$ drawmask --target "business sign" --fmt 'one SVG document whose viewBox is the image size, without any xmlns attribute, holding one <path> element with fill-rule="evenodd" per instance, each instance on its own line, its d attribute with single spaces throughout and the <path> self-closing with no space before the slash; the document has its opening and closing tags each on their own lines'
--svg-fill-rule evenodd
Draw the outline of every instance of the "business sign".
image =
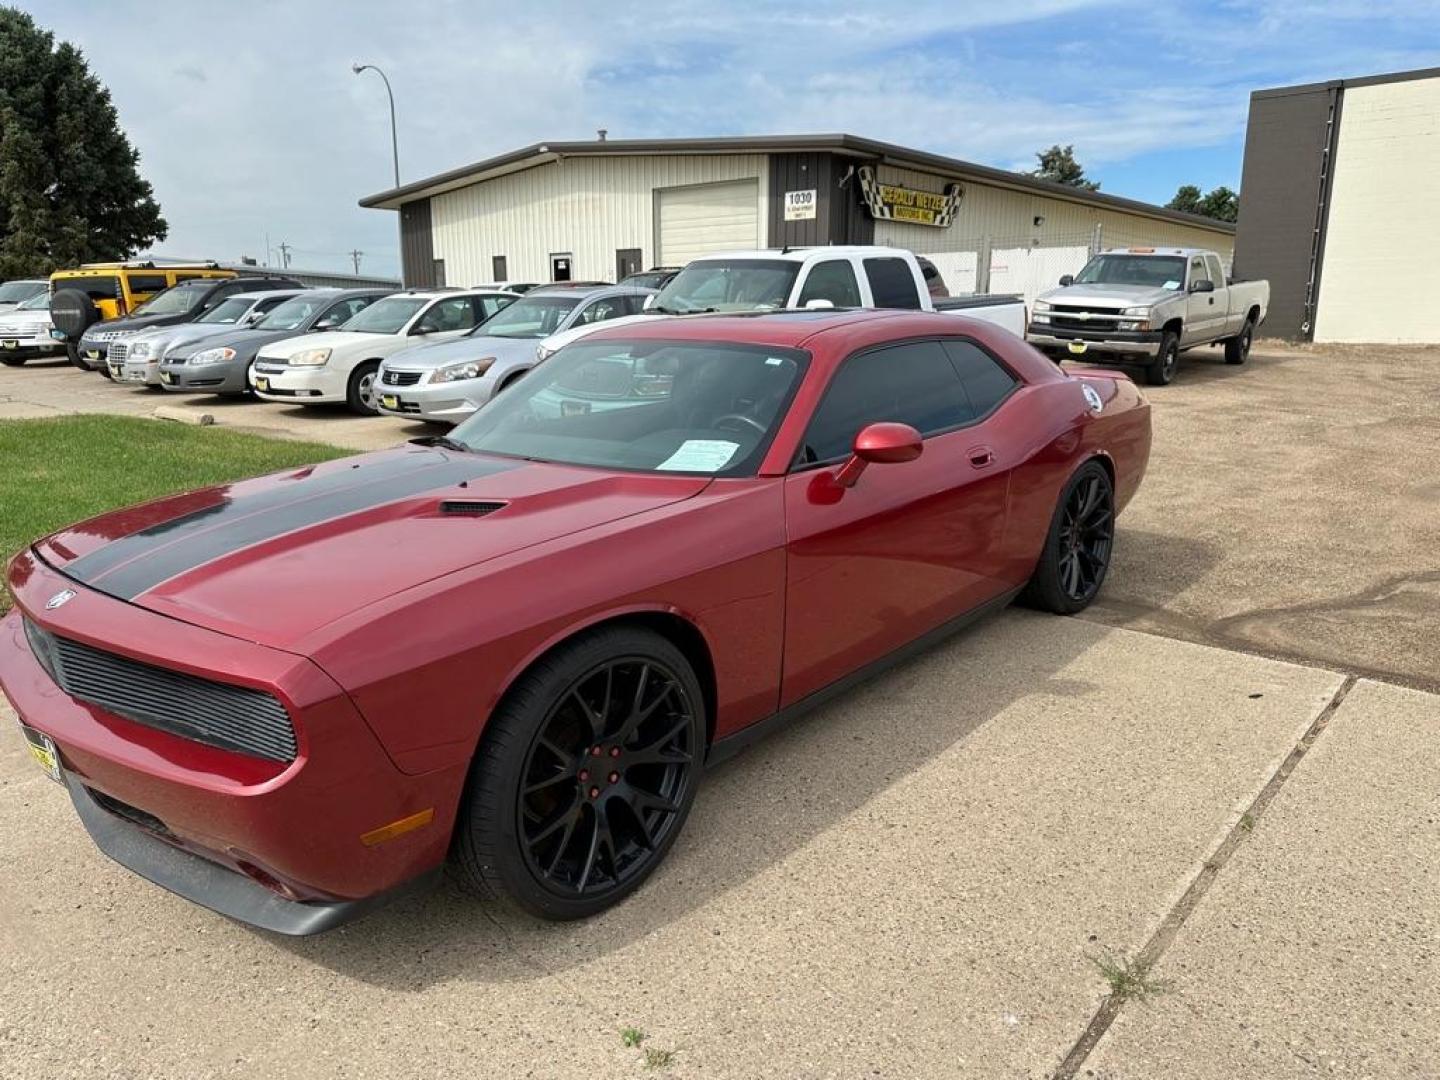
<svg viewBox="0 0 1440 1080">
<path fill-rule="evenodd" d="M 817 189 L 799 191 L 789 191 L 784 194 L 784 221 L 812 220 L 817 217 Z"/>
<path fill-rule="evenodd" d="M 857 170 L 862 196 L 873 218 L 943 228 L 952 224 L 963 196 L 963 187 L 957 183 L 949 183 L 942 194 L 896 185 L 878 183 L 871 166 L 863 166 Z"/>
</svg>

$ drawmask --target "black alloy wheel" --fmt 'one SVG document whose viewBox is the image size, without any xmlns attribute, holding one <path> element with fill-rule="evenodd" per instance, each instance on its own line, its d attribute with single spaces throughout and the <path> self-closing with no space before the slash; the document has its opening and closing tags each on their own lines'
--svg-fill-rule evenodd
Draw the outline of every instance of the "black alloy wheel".
<svg viewBox="0 0 1440 1080">
<path fill-rule="evenodd" d="M 643 869 L 675 826 L 695 776 L 700 748 L 694 744 L 694 708 L 676 675 L 655 659 L 623 656 L 588 671 L 552 709 L 528 754 L 518 795 L 519 837 L 530 869 L 538 881 L 557 892 L 585 897 L 611 892 Z"/>
<path fill-rule="evenodd" d="M 1056 509 L 1042 555 L 1026 591 L 1025 599 L 1036 607 L 1060 614 L 1072 614 L 1084 609 L 1093 601 L 1103 583 L 1113 553 L 1115 508 L 1112 483 L 1105 467 L 1093 459 L 1080 467 L 1065 486 Z"/>
<path fill-rule="evenodd" d="M 1225 363 L 1233 365 L 1244 364 L 1248 358 L 1253 340 L 1254 324 L 1248 317 L 1240 334 L 1224 343 Z"/>
<path fill-rule="evenodd" d="M 1173 331 L 1166 331 L 1163 335 L 1155 358 L 1146 368 L 1146 382 L 1151 385 L 1167 385 L 1173 381 L 1178 366 L 1179 344 L 1179 336 Z"/>
</svg>

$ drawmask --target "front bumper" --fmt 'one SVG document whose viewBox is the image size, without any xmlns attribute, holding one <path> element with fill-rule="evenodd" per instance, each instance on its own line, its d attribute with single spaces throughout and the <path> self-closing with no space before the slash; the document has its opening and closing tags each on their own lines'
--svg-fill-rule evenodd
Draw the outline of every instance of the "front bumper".
<svg viewBox="0 0 1440 1080">
<path fill-rule="evenodd" d="M 488 377 L 436 384 L 421 383 L 404 387 L 387 385 L 382 382 L 375 385 L 376 403 L 381 412 L 397 416 L 456 424 L 467 419 L 494 395 L 494 380 Z"/>
<path fill-rule="evenodd" d="M 270 401 L 298 403 L 346 401 L 349 371 L 342 372 L 327 365 L 319 367 L 292 367 L 256 361 L 251 374 L 252 386 L 257 396 Z"/>
<path fill-rule="evenodd" d="M 185 363 L 162 362 L 160 366 L 160 385 L 169 391 L 184 392 L 209 392 L 222 394 L 243 393 L 248 387 L 247 378 L 248 360 L 233 359 L 225 362 L 200 365 Z"/>
<path fill-rule="evenodd" d="M 301 657 L 182 623 L 85 589 L 26 552 L 16 559 L 9 578 L 18 608 L 0 624 L 0 685 L 23 721 L 55 742 L 80 815 L 103 851 L 150 880 L 226 915 L 282 933 L 315 933 L 342 921 L 443 864 L 464 779 L 463 765 L 411 777 L 397 769 L 347 695 L 315 665 Z M 22 627 L 22 614 L 49 632 L 155 666 L 268 690 L 282 701 L 295 726 L 297 754 L 292 762 L 273 761 L 206 745 L 81 702 L 63 693 L 34 656 Z M 430 824 L 372 847 L 361 839 L 379 827 L 433 808 Z M 77 594 L 67 605 L 44 613 L 45 600 L 67 587 Z"/>
<path fill-rule="evenodd" d="M 1064 354 L 1079 357 L 1091 355 L 1113 355 L 1152 359 L 1157 353 L 1162 334 L 1158 331 L 1079 330 L 1062 329 L 1032 322 L 1026 332 L 1026 342 L 1050 354 Z"/>
<path fill-rule="evenodd" d="M 57 353 L 65 350 L 65 344 L 52 338 L 48 330 L 31 332 L 8 332 L 0 327 L 0 354 L 40 355 Z"/>
<path fill-rule="evenodd" d="M 117 382 L 136 385 L 161 385 L 159 359 L 133 360 L 127 359 L 121 362 L 107 361 L 112 379 Z"/>
</svg>

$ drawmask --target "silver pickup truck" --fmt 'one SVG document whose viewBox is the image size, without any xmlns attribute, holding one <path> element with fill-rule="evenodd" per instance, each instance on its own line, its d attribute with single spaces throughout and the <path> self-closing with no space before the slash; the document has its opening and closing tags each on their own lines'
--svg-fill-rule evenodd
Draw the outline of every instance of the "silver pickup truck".
<svg viewBox="0 0 1440 1080">
<path fill-rule="evenodd" d="M 1065 359 L 1144 365 L 1147 383 L 1164 386 L 1173 380 L 1180 352 L 1203 344 L 1224 344 L 1226 363 L 1244 364 L 1256 329 L 1267 315 L 1270 290 L 1267 280 L 1229 282 L 1216 252 L 1189 248 L 1130 248 L 1107 251 L 1092 258 L 1077 275 L 1061 277 L 1060 288 L 1040 295 L 1032 306 L 1026 340 L 1057 361 Z"/>
</svg>

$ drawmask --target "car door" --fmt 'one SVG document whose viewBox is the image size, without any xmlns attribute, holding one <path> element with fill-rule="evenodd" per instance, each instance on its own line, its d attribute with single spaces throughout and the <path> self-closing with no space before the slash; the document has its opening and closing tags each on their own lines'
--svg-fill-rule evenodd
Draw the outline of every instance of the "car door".
<svg viewBox="0 0 1440 1080">
<path fill-rule="evenodd" d="M 1213 291 L 1194 291 L 1198 282 L 1211 282 L 1214 288 L 1220 288 L 1213 282 L 1203 256 L 1192 256 L 1190 260 L 1185 329 L 1181 340 L 1186 344 L 1209 341 L 1215 337 L 1220 329 L 1217 323 L 1217 293 Z M 1223 321 L 1224 311 L 1222 307 L 1218 311 L 1218 319 Z"/>
<path fill-rule="evenodd" d="M 1212 329 L 1213 335 L 1222 337 L 1231 336 L 1238 332 L 1244 320 L 1244 312 L 1235 310 L 1227 278 L 1218 257 L 1214 255 L 1206 255 L 1205 259 L 1208 271 L 1215 284 L 1216 310 L 1216 323 Z"/>
<path fill-rule="evenodd" d="M 869 349 L 847 358 L 834 375 L 808 426 L 794 470 L 786 479 L 787 597 L 782 705 L 798 700 L 1007 590 L 1003 545 L 1011 461 L 995 431 L 1004 400 L 1019 384 L 1006 369 L 971 341 L 924 340 Z M 831 479 L 835 466 L 845 460 L 860 428 L 878 421 L 908 422 L 925 436 L 921 457 L 899 465 L 870 465 L 852 488 L 838 489 Z M 977 354 L 991 370 L 990 386 L 975 378 L 974 400 L 951 355 L 952 348 L 968 360 Z"/>
</svg>

